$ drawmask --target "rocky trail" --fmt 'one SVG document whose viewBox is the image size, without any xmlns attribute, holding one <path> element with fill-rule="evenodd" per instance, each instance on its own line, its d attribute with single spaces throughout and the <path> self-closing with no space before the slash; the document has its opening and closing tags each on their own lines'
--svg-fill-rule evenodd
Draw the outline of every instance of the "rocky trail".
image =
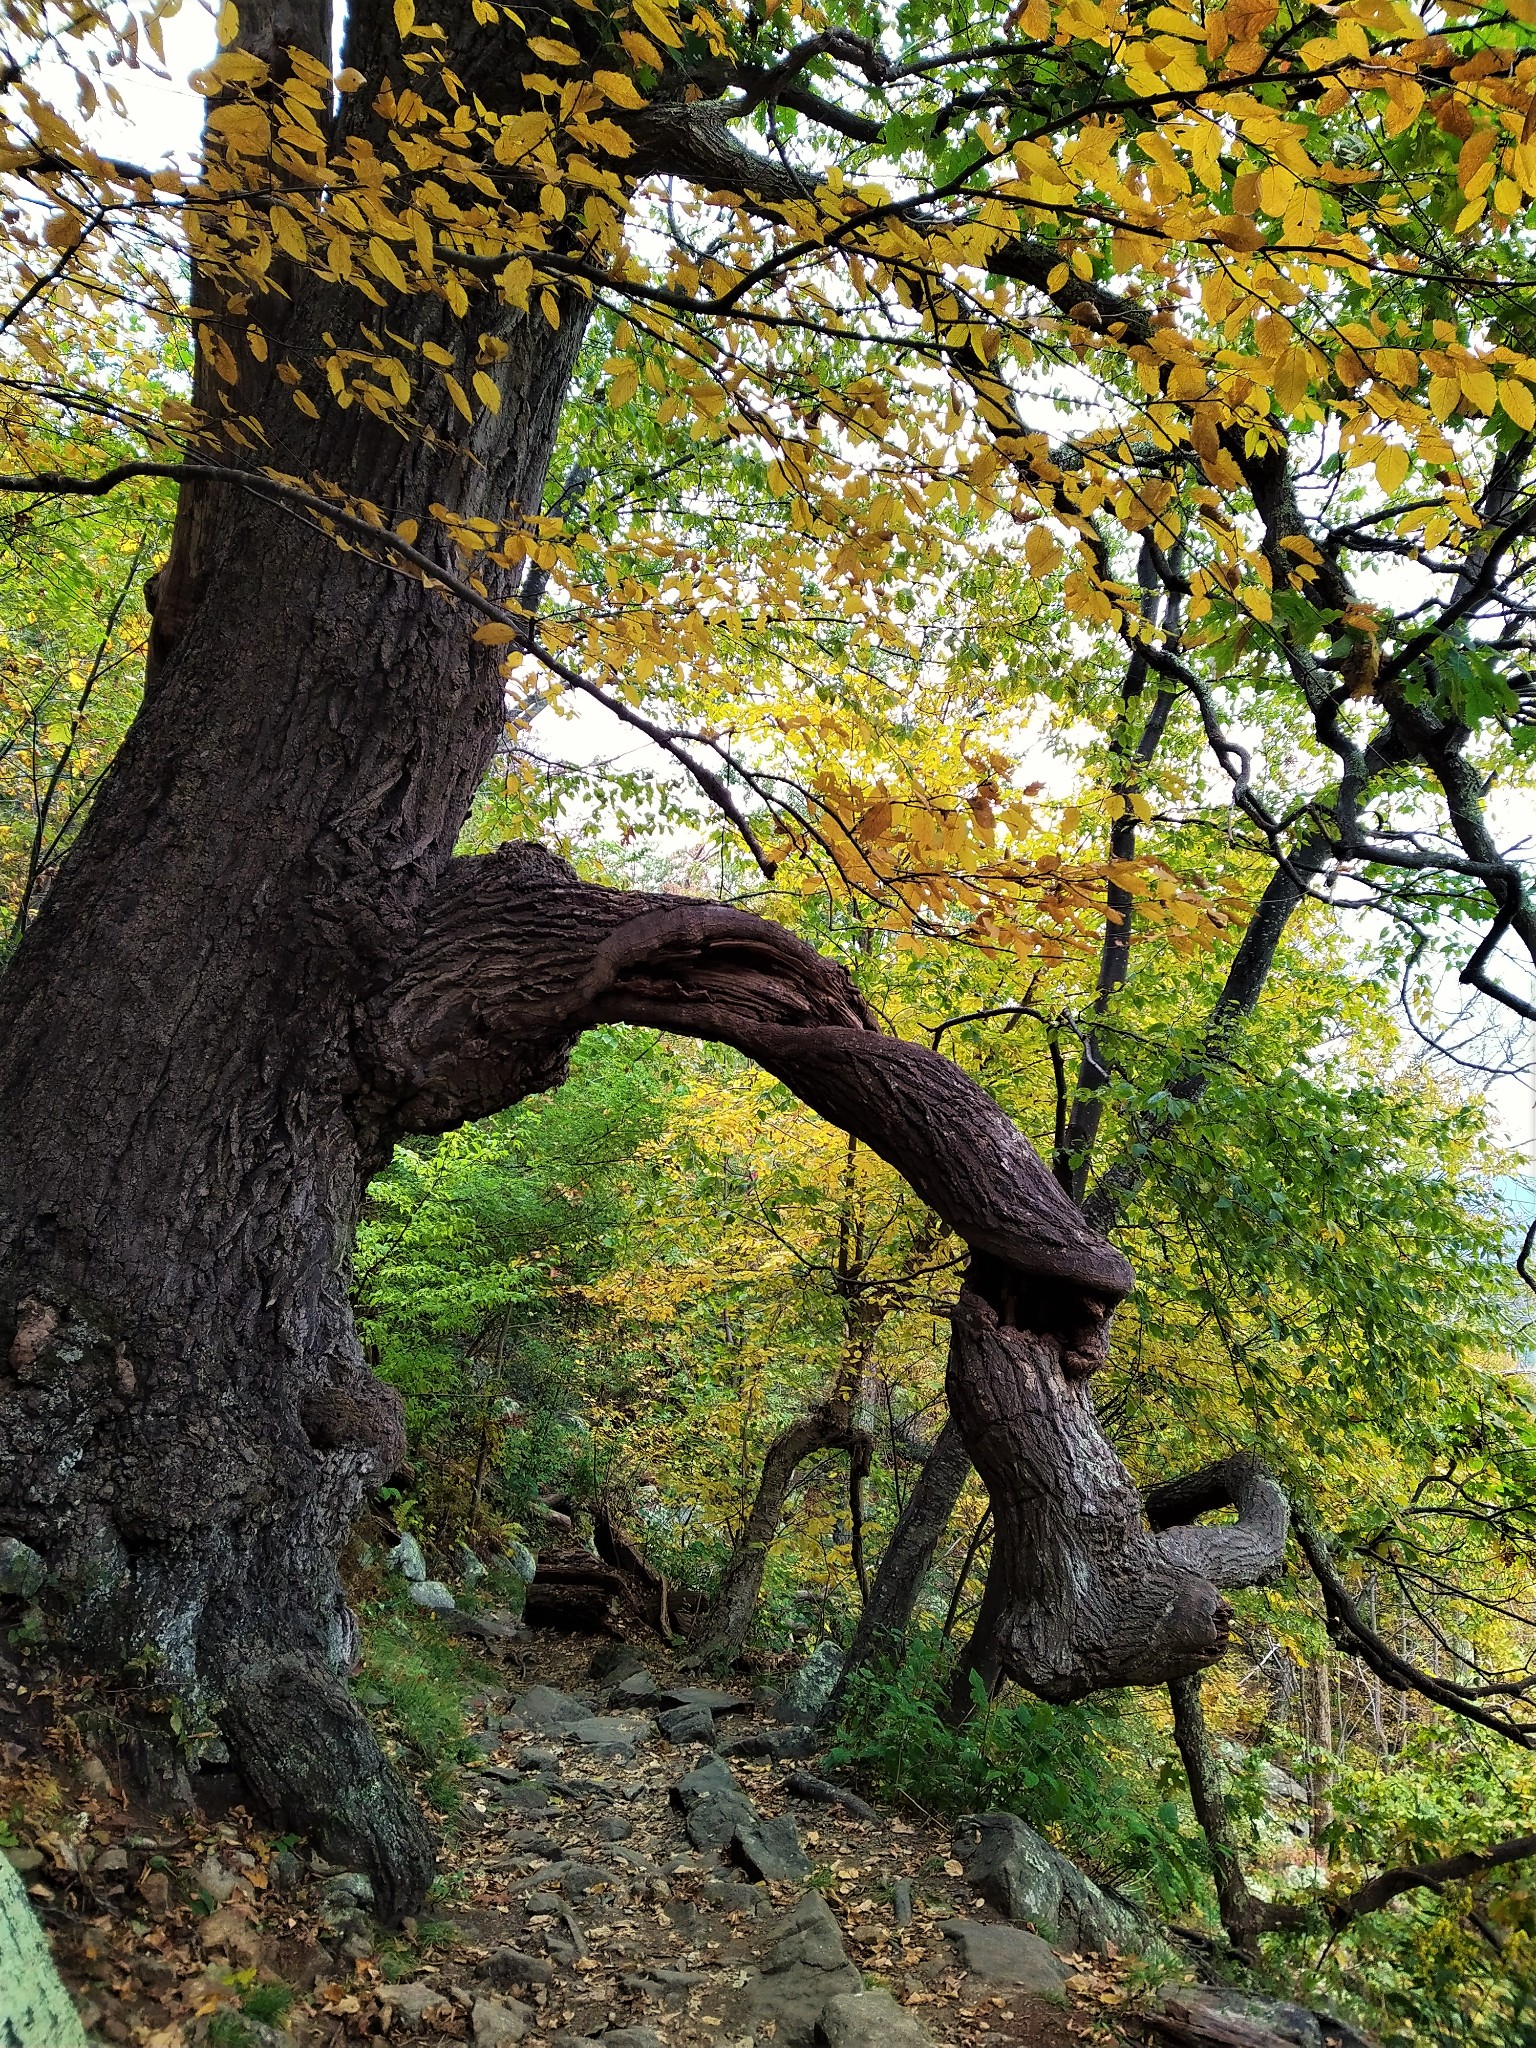
<svg viewBox="0 0 1536 2048">
<path fill-rule="evenodd" d="M 496 1679 L 470 1700 L 472 1749 L 435 1899 L 421 1919 L 391 1931 L 374 1923 L 367 1879 L 326 1865 L 231 1810 L 153 1822 L 124 1801 L 114 1771 L 82 1741 L 69 1767 L 58 1754 L 78 1728 L 11 1668 L 0 1667 L 0 1737 L 48 1728 L 47 1742 L 6 1741 L 0 1758 L 18 1868 L 92 2037 L 149 2048 L 282 2048 L 368 2039 L 588 2048 L 968 2048 L 976 2042 L 1066 2048 L 1164 2040 L 1212 2048 L 1345 2048 L 1361 2038 L 1300 2008 L 1198 1988 L 1158 1936 L 1017 1820 L 1000 1814 L 960 1827 L 874 1808 L 822 1774 L 808 1729 L 619 1644 L 505 1630 L 475 1647 L 495 1657 Z"/>
</svg>

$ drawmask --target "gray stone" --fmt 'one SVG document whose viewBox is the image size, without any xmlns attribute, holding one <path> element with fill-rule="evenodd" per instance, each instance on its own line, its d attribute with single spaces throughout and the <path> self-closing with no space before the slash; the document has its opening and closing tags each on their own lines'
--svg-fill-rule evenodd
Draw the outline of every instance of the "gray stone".
<svg viewBox="0 0 1536 2048">
<path fill-rule="evenodd" d="M 1111 1898 L 1016 1816 L 1004 1812 L 968 1817 L 957 1832 L 954 1849 L 972 1889 L 1015 1924 L 1027 1924 L 1061 1949 L 1100 1954 L 1111 1944 L 1124 1951 L 1144 1947 L 1147 1932 L 1132 1909 Z"/>
<path fill-rule="evenodd" d="M 714 1715 L 723 1716 L 752 1709 L 753 1702 L 747 1697 L 712 1688 L 684 1686 L 672 1686 L 659 1689 L 659 1698 L 662 1704 L 675 1708 L 690 1707 L 703 1709 Z"/>
<path fill-rule="evenodd" d="M 548 1736 L 567 1734 L 574 1725 L 592 1718 L 592 1708 L 586 1703 L 546 1685 L 535 1685 L 512 1703 L 510 1714 L 519 1724 L 532 1732 Z"/>
<path fill-rule="evenodd" d="M 660 1690 L 651 1674 L 642 1669 L 628 1674 L 615 1685 L 609 1695 L 608 1703 L 613 1709 L 630 1705 L 659 1703 L 662 1697 Z"/>
<path fill-rule="evenodd" d="M 1264 1795 L 1267 1801 L 1285 1804 L 1305 1804 L 1309 1798 L 1307 1788 L 1282 1768 L 1267 1760 L 1260 1765 L 1259 1776 Z"/>
<path fill-rule="evenodd" d="M 821 2016 L 832 1999 L 862 1991 L 861 1975 L 845 1956 L 839 1927 L 823 1897 L 814 1891 L 801 1898 L 787 1919 L 766 1968 L 745 1987 L 745 2004 L 753 2030 L 759 2033 L 772 2023 L 776 2048 L 812 2048 Z"/>
<path fill-rule="evenodd" d="M 906 1928 L 912 1923 L 913 1913 L 912 1887 L 909 1879 L 901 1878 L 894 1882 L 891 1899 L 893 1918 L 897 1928 Z"/>
<path fill-rule="evenodd" d="M 698 1764 L 674 1785 L 670 1795 L 673 1802 L 687 1815 L 704 1798 L 734 1795 L 744 1800 L 746 1796 L 739 1782 L 726 1764 L 714 1756 Z"/>
<path fill-rule="evenodd" d="M 1172 2018 L 1184 2013 L 1244 2022 L 1290 2048 L 1324 2048 L 1328 2038 L 1318 2014 L 1295 2003 L 1248 1994 L 1224 1986 L 1163 1986 L 1158 1994 L 1158 2007 Z"/>
<path fill-rule="evenodd" d="M 486 1960 L 483 1971 L 485 1978 L 499 1991 L 521 1986 L 535 1986 L 552 1982 L 556 1973 L 552 1964 L 545 1959 L 525 1954 L 507 1946 L 494 1949 Z"/>
<path fill-rule="evenodd" d="M 406 1531 L 400 1537 L 396 1545 L 387 1554 L 387 1562 L 402 1576 L 413 1583 L 426 1581 L 427 1571 L 424 1557 L 417 1539 Z"/>
<path fill-rule="evenodd" d="M 1062 2000 L 1066 1971 L 1048 1943 L 1038 1935 L 1013 1926 L 960 1920 L 946 1923 L 942 1932 L 957 1945 L 962 1966 L 983 1984 L 1017 1987 L 1038 1996 Z"/>
<path fill-rule="evenodd" d="M 703 1898 L 706 1905 L 727 1913 L 746 1912 L 755 1917 L 769 1910 L 769 1902 L 765 1894 L 749 1883 L 723 1879 L 707 1881 L 703 1887 Z"/>
<path fill-rule="evenodd" d="M 651 1735 L 655 1725 L 648 1717 L 607 1714 L 586 1718 L 570 1726 L 565 1731 L 570 1738 L 597 1751 L 618 1755 L 628 1755 Z"/>
<path fill-rule="evenodd" d="M 545 1787 L 537 1782 L 498 1787 L 495 1793 L 498 1803 L 509 1810 L 531 1817 L 544 1818 L 554 1814 L 557 1809 L 550 1801 Z"/>
<path fill-rule="evenodd" d="M 732 1858 L 757 1879 L 772 1882 L 789 1882 L 809 1877 L 812 1867 L 801 1846 L 797 1829 L 791 1816 L 783 1815 L 776 1818 L 739 1823 L 733 1833 L 731 1845 Z"/>
<path fill-rule="evenodd" d="M 633 1833 L 633 1822 L 624 1815 L 610 1815 L 603 1818 L 597 1823 L 596 1832 L 600 1839 L 613 1843 L 620 1843 L 627 1840 Z"/>
<path fill-rule="evenodd" d="M 779 1704 L 779 1713 L 786 1721 L 815 1722 L 826 1707 L 842 1673 L 845 1661 L 844 1653 L 834 1641 L 828 1639 L 819 1644 L 785 1689 Z"/>
<path fill-rule="evenodd" d="M 525 1585 L 533 1580 L 537 1571 L 537 1559 L 529 1547 L 520 1541 L 516 1541 L 509 1545 L 505 1554 L 505 1563 L 513 1575 L 523 1581 Z"/>
<path fill-rule="evenodd" d="M 506 2002 L 496 1999 L 479 1998 L 474 2001 L 471 2013 L 472 2037 L 476 2048 L 510 2048 L 522 2039 L 533 2016 L 531 2009 L 514 2001 Z"/>
<path fill-rule="evenodd" d="M 877 1989 L 836 1996 L 827 2003 L 820 2018 L 820 2033 L 828 2048 L 931 2048 L 932 2037 L 913 2015 L 903 2009 L 887 1990 Z"/>
<path fill-rule="evenodd" d="M 715 1734 L 714 1715 L 705 1707 L 682 1705 L 657 1715 L 656 1724 L 662 1735 L 672 1744 L 699 1743 L 709 1746 L 713 1744 Z"/>
<path fill-rule="evenodd" d="M 453 1593 L 442 1581 L 424 1579 L 409 1584 L 409 1597 L 413 1603 L 429 1611 L 442 1612 L 454 1611 L 456 1604 Z"/>
<path fill-rule="evenodd" d="M 746 1793 L 725 1764 L 711 1757 L 690 1772 L 672 1788 L 671 1799 L 685 1814 L 687 1835 L 695 1850 L 719 1850 L 727 1846 L 738 1827 L 756 1820 L 756 1811 Z"/>
<path fill-rule="evenodd" d="M 40 1590 L 47 1576 L 47 1567 L 41 1555 L 18 1538 L 0 1538 L 0 1598 L 29 1599 Z"/>
<path fill-rule="evenodd" d="M 595 1680 L 619 1681 L 643 1672 L 643 1661 L 631 1645 L 619 1643 L 603 1645 L 594 1653 L 588 1667 L 588 1675 Z"/>
<path fill-rule="evenodd" d="M 814 1728 L 807 1726 L 756 1728 L 720 1739 L 716 1745 L 717 1754 L 723 1758 L 767 1759 L 771 1761 L 802 1760 L 816 1755 L 825 1744 Z"/>
<path fill-rule="evenodd" d="M 456 1548 L 455 1556 L 459 1575 L 466 1587 L 473 1587 L 487 1576 L 486 1567 L 467 1544 L 461 1543 Z"/>
<path fill-rule="evenodd" d="M 381 1995 L 397 2016 L 403 2017 L 413 2031 L 421 2031 L 426 2026 L 429 2014 L 436 2010 L 445 2021 L 456 2014 L 456 2006 L 444 1987 L 421 1980 L 386 1986 Z"/>
<path fill-rule="evenodd" d="M 372 1912 L 375 1902 L 374 1888 L 370 1878 L 362 1872 L 343 1872 L 327 1880 L 322 1889 L 322 1897 L 327 1905 L 333 1909 L 357 1908 Z"/>
<path fill-rule="evenodd" d="M 534 1746 L 525 1746 L 518 1751 L 516 1762 L 523 1769 L 536 1771 L 558 1771 L 560 1759 L 557 1751 Z"/>
<path fill-rule="evenodd" d="M 684 1829 L 692 1846 L 699 1851 L 718 1851 L 727 1847 L 739 1826 L 755 1822 L 755 1811 L 744 1795 L 717 1795 L 699 1802 L 687 1816 Z"/>
<path fill-rule="evenodd" d="M 608 2030 L 600 2038 L 596 2048 L 665 2048 L 661 2038 L 653 2029 L 641 2026 Z"/>
</svg>

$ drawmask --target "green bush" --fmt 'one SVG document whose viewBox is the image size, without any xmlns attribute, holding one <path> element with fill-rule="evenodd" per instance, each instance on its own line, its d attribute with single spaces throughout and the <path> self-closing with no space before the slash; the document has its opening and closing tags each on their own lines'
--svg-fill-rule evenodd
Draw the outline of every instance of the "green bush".
<svg viewBox="0 0 1536 2048">
<path fill-rule="evenodd" d="M 392 1747 L 403 1752 L 422 1775 L 422 1791 L 435 1807 L 444 1812 L 456 1811 L 460 1800 L 455 1767 L 472 1759 L 475 1753 L 468 1742 L 462 1701 L 481 1678 L 473 1660 L 438 1632 L 437 1625 L 413 1607 L 380 1605 L 364 1612 L 364 1662 L 360 1691 Z"/>
<path fill-rule="evenodd" d="M 1000 1704 L 978 1696 L 975 1716 L 958 1728 L 944 1719 L 954 1662 L 953 1646 L 935 1630 L 915 1639 L 903 1665 L 893 1673 L 859 1672 L 851 1682 L 833 1762 L 854 1769 L 887 1796 L 948 1817 L 989 1810 L 1012 1811 L 1101 1879 L 1142 1896 L 1165 1913 L 1183 1911 L 1205 1896 L 1205 1849 L 1172 1794 L 1181 1781 L 1175 1763 L 1161 1748 L 1131 1694 L 1109 1695 L 1058 1708 L 1016 1693 Z"/>
</svg>

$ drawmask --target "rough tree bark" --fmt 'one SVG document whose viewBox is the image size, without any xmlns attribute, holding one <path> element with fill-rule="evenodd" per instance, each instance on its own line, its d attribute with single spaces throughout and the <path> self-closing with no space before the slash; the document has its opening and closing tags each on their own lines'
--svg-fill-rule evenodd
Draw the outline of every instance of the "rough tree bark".
<svg viewBox="0 0 1536 2048">
<path fill-rule="evenodd" d="M 970 1272 L 954 1313 L 948 1380 L 951 1413 L 994 1499 L 997 1650 L 1003 1671 L 1047 1699 L 1068 1700 L 1105 1686 L 1164 1682 L 1219 1658 L 1231 1616 L 1218 1588 L 1251 1583 L 1278 1568 L 1286 1530 L 1284 1499 L 1262 1473 L 1237 1460 L 1163 1492 L 1195 1515 L 1235 1500 L 1242 1517 L 1234 1528 L 1142 1527 L 1140 1494 L 1095 1423 L 1089 1380 L 1104 1358 L 1111 1313 L 1131 1281 L 1127 1263 L 1091 1229 L 996 1103 L 958 1069 L 925 1048 L 880 1036 L 844 973 L 778 928 L 725 908 L 591 888 L 536 851 L 504 848 L 503 856 L 455 861 L 401 976 L 374 1004 L 359 1048 L 392 1115 L 414 1128 L 439 1128 L 497 1106 L 531 1068 L 545 1068 L 577 1031 L 599 1023 L 630 1021 L 732 1043 L 896 1168 L 973 1251 Z M 543 890 L 529 889 L 530 860 L 547 876 Z"/>
<path fill-rule="evenodd" d="M 142 709 L 51 892 L 0 981 L 0 1526 L 40 1549 L 56 1636 L 99 1668 L 151 1652 L 161 1681 L 216 1711 L 248 1777 L 290 1823 L 316 1827 L 329 1853 L 372 1871 L 386 1913 L 419 1901 L 432 1868 L 426 1827 L 340 1682 L 358 1649 L 334 1560 L 364 1497 L 401 1457 L 400 1405 L 365 1369 L 347 1301 L 350 1246 L 362 1192 L 394 1135 L 368 1109 L 352 1043 L 359 1005 L 410 945 L 503 726 L 500 668 L 440 597 L 388 574 L 251 494 L 203 486 L 183 493 L 171 558 L 158 582 L 152 672 Z M 303 421 L 273 373 L 282 354 L 313 363 L 355 316 L 343 287 L 288 273 L 289 307 L 263 372 L 249 363 L 229 393 L 199 371 L 199 396 L 261 422 L 272 458 L 297 473 L 343 478 L 393 519 L 443 498 L 470 516 L 536 509 L 587 307 L 572 294 L 558 331 L 487 296 L 475 321 L 506 352 L 493 367 L 503 403 L 466 429 L 443 394 L 423 388 L 419 434 L 407 441 L 358 404 Z M 351 10 L 344 59 L 375 80 L 403 72 L 387 6 Z M 258 3 L 240 10 L 253 42 L 295 39 L 329 55 L 328 10 L 278 20 Z M 422 293 L 391 309 L 412 344 L 455 345 L 458 322 L 441 299 Z M 342 105 L 339 142 L 383 132 L 362 94 Z M 450 31 L 472 31 L 467 4 L 444 15 Z"/>
<path fill-rule="evenodd" d="M 744 1649 L 758 1603 L 764 1571 L 797 1470 L 806 1459 L 828 1449 L 846 1451 L 853 1471 L 868 1472 L 872 1450 L 870 1434 L 859 1424 L 853 1401 L 832 1399 L 796 1419 L 774 1439 L 765 1456 L 752 1506 L 715 1595 L 690 1642 L 690 1661 L 723 1668 L 734 1662 Z"/>
</svg>

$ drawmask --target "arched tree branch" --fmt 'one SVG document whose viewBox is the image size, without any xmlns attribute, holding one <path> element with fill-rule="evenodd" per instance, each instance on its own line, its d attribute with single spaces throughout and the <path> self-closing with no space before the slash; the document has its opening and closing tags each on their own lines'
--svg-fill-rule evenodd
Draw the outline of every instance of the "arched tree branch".
<svg viewBox="0 0 1536 2048">
<path fill-rule="evenodd" d="M 557 1082 L 576 1035 L 606 1022 L 647 1025 L 734 1045 L 894 1167 L 971 1249 L 972 1262 L 953 1317 L 947 1391 L 958 1428 L 993 1497 L 1000 1669 L 1045 1698 L 1067 1700 L 1107 1686 L 1163 1681 L 1201 1668 L 1223 1654 L 1230 1616 L 1220 1588 L 1254 1581 L 1279 1565 L 1285 1508 L 1271 1482 L 1227 1466 L 1190 1496 L 1193 1514 L 1233 1498 L 1245 1510 L 1237 1529 L 1145 1528 L 1138 1490 L 1096 1423 L 1089 1381 L 1105 1357 L 1110 1317 L 1133 1280 L 1129 1264 L 1090 1227 L 995 1100 L 931 1049 L 882 1035 L 845 973 L 775 924 L 707 902 L 594 888 L 541 848 L 511 847 L 451 863 L 414 947 L 359 1020 L 359 1114 L 372 1121 L 381 1144 L 401 1131 L 443 1129 Z"/>
</svg>

